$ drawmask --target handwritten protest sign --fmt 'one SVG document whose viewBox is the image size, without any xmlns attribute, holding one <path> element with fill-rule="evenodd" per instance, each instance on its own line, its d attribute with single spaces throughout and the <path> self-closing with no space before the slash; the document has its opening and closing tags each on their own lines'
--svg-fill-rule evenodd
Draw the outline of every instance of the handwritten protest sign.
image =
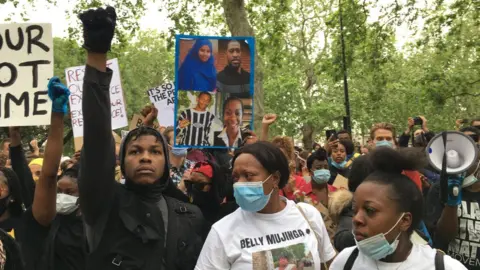
<svg viewBox="0 0 480 270">
<path fill-rule="evenodd" d="M 174 83 L 166 83 L 160 86 L 150 89 L 147 92 L 151 102 L 154 104 L 158 111 L 157 119 L 160 125 L 165 127 L 169 126 L 173 126 L 174 122 L 174 115 L 175 101 L 174 94 L 175 96 L 174 87 Z"/>
<path fill-rule="evenodd" d="M 53 75 L 53 42 L 51 24 L 12 23 L 10 24 L 0 24 L 0 126 L 22 126 L 45 125 L 50 124 L 51 103 L 48 97 L 47 90 L 48 81 Z"/>
<path fill-rule="evenodd" d="M 66 75 L 66 81 L 71 93 L 70 100 L 69 99 L 70 105 L 72 124 L 75 139 L 78 137 L 83 137 L 83 122 L 82 103 L 83 81 L 85 70 L 85 66 L 79 66 L 65 69 Z M 112 78 L 110 85 L 111 117 L 112 115 L 112 130 L 122 128 L 128 125 L 128 121 L 121 83 L 119 67 L 117 59 L 112 59 L 107 62 L 107 66 L 113 71 Z"/>
</svg>

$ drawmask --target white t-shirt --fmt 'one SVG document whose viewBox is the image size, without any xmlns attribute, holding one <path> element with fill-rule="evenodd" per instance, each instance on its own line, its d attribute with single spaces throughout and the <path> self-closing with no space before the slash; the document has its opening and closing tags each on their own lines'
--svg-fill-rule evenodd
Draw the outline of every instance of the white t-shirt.
<svg viewBox="0 0 480 270">
<path fill-rule="evenodd" d="M 388 263 L 380 261 L 376 261 L 366 256 L 359 252 L 357 257 L 353 265 L 352 270 L 370 270 L 374 269 L 383 270 L 405 270 L 409 269 L 422 270 L 435 270 L 435 260 L 436 250 L 427 245 L 422 245 L 414 244 L 411 252 L 406 261 L 398 263 Z M 350 247 L 341 251 L 332 263 L 329 269 L 332 270 L 343 270 L 346 263 L 350 255 L 356 247 Z M 447 255 L 444 255 L 444 262 L 445 270 L 461 270 L 466 269 L 460 262 Z"/>
<path fill-rule="evenodd" d="M 232 269 L 275 270 L 280 266 L 289 267 L 294 263 L 297 267 L 304 265 L 306 269 L 320 269 L 322 263 L 331 260 L 336 254 L 330 242 L 327 231 L 320 213 L 313 206 L 302 203 L 298 203 L 313 227 L 311 228 L 293 201 L 288 200 L 282 197 L 287 203 L 286 207 L 281 211 L 273 214 L 262 214 L 245 211 L 240 208 L 213 225 L 204 245 L 196 265 L 195 270 L 220 269 Z M 312 229 L 318 234 L 321 243 L 318 243 L 316 236 Z"/>
</svg>

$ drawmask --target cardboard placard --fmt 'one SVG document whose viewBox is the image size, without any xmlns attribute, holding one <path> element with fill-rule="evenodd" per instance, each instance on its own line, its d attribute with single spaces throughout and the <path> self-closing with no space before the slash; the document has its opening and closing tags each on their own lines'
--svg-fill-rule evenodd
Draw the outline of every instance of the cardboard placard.
<svg viewBox="0 0 480 270">
<path fill-rule="evenodd" d="M 157 87 L 148 90 L 147 93 L 149 97 L 151 102 L 154 104 L 158 111 L 157 119 L 160 125 L 166 127 L 174 125 L 174 107 L 175 103 L 174 92 L 174 84 L 170 82 Z"/>
<path fill-rule="evenodd" d="M 53 41 L 51 24 L 15 23 L 10 23 L 6 24 L 0 24 L 0 126 L 29 126 L 50 125 L 51 104 L 47 90 L 48 80 L 53 77 Z"/>
<path fill-rule="evenodd" d="M 342 174 L 337 174 L 337 176 L 334 181 L 333 186 L 339 189 L 344 189 L 348 190 L 348 179 L 341 175 Z"/>
</svg>

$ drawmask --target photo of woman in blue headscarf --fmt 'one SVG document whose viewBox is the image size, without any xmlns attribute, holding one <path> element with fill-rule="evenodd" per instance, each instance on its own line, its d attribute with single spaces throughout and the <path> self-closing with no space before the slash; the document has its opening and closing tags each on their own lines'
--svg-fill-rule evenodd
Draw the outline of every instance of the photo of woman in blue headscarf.
<svg viewBox="0 0 480 270">
<path fill-rule="evenodd" d="M 179 78 L 178 85 L 178 89 L 183 90 L 212 91 L 216 88 L 216 80 L 217 72 L 214 64 L 214 60 L 212 44 L 208 39 L 198 39 L 188 53 L 180 67 L 178 73 Z"/>
</svg>

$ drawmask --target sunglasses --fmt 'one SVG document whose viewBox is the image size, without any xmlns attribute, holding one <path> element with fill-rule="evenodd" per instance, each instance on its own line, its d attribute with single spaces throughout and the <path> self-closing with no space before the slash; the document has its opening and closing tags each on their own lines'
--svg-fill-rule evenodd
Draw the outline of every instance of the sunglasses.
<svg viewBox="0 0 480 270">
<path fill-rule="evenodd" d="M 206 186 L 210 186 L 212 184 L 210 183 L 200 182 L 195 182 L 188 180 L 184 180 L 185 185 L 187 188 L 188 189 L 192 189 L 192 188 L 199 191 L 203 191 L 203 190 Z"/>
</svg>

